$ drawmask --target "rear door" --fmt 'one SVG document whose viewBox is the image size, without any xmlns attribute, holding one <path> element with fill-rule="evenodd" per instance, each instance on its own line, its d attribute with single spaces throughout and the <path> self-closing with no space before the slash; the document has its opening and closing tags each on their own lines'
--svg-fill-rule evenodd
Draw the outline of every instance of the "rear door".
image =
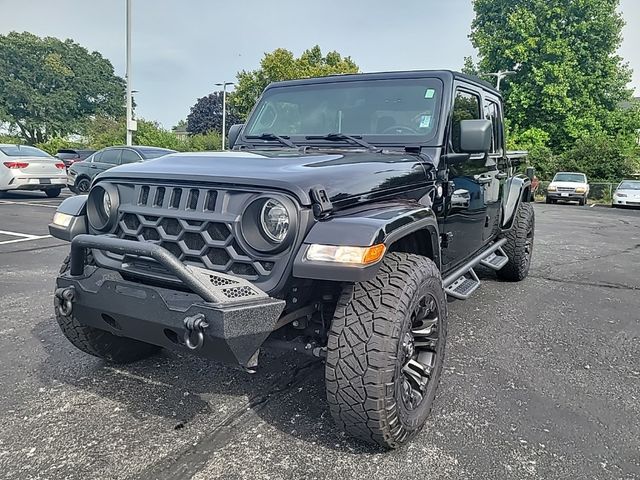
<svg viewBox="0 0 640 480">
<path fill-rule="evenodd" d="M 124 148 L 122 149 L 121 160 L 121 164 L 135 163 L 138 162 L 142 161 L 142 157 L 134 150 L 132 149 Z"/>
<path fill-rule="evenodd" d="M 451 192 L 448 199 L 444 223 L 448 246 L 443 251 L 443 262 L 446 269 L 452 268 L 478 250 L 482 245 L 487 213 L 487 208 L 485 202 L 485 192 L 487 184 L 491 182 L 487 175 L 487 155 L 472 155 L 466 162 L 449 164 L 449 188 Z M 451 153 L 461 153 L 460 142 L 460 125 L 462 120 L 479 119 L 483 118 L 481 93 L 472 89 L 465 85 L 458 84 L 455 91 L 452 117 L 449 130 L 450 134 L 447 151 Z"/>
</svg>

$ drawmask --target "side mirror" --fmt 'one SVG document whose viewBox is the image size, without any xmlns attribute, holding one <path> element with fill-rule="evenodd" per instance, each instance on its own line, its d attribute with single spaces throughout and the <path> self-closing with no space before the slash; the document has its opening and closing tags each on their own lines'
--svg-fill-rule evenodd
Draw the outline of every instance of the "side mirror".
<svg viewBox="0 0 640 480">
<path fill-rule="evenodd" d="M 227 144 L 229 149 L 233 148 L 241 131 L 244 126 L 244 124 L 235 124 L 230 127 L 228 135 L 228 140 Z"/>
<path fill-rule="evenodd" d="M 490 120 L 479 119 L 481 120 L 462 120 L 460 126 L 460 145 L 462 152 L 473 154 L 487 153 L 491 150 L 492 136 L 492 124 Z"/>
</svg>

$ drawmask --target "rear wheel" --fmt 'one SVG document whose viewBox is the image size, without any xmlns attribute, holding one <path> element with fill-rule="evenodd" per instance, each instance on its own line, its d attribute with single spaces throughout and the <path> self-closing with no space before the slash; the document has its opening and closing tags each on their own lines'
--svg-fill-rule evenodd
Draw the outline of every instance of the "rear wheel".
<svg viewBox="0 0 640 480">
<path fill-rule="evenodd" d="M 90 188 L 90 181 L 87 177 L 83 177 L 76 181 L 75 188 L 78 194 L 83 194 L 88 193 L 88 192 Z"/>
<path fill-rule="evenodd" d="M 58 197 L 61 193 L 61 189 L 59 188 L 55 188 L 57 189 L 49 189 L 45 190 L 45 193 L 48 198 L 54 198 Z"/>
<path fill-rule="evenodd" d="M 65 337 L 77 348 L 86 353 L 103 359 L 110 362 L 123 364 L 137 361 L 148 357 L 159 351 L 160 347 L 124 337 L 119 337 L 109 332 L 81 324 L 75 314 L 63 315 L 57 299 L 55 299 L 55 313 L 56 319 Z M 70 255 L 64 261 L 60 270 L 61 275 L 70 269 Z M 87 265 L 93 264 L 92 254 L 88 254 L 86 262 Z"/>
<path fill-rule="evenodd" d="M 533 251 L 535 228 L 535 216 L 532 204 L 526 202 L 522 202 L 519 206 L 512 227 L 506 235 L 507 243 L 502 247 L 510 260 L 507 263 L 497 274 L 502 279 L 510 281 L 520 281 L 527 277 L 530 268 L 530 264 Z"/>
<path fill-rule="evenodd" d="M 420 431 L 432 407 L 443 366 L 447 327 L 447 306 L 440 273 L 433 261 L 421 256 L 391 252 L 385 258 L 375 279 L 345 287 L 335 312 L 329 336 L 326 369 L 326 383 L 328 403 L 335 423 L 354 437 L 389 448 L 396 448 L 408 441 Z"/>
</svg>

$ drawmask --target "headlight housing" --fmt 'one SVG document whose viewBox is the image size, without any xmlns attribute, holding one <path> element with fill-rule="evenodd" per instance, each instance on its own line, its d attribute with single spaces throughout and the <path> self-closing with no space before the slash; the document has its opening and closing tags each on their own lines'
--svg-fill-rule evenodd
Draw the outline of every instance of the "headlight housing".
<svg viewBox="0 0 640 480">
<path fill-rule="evenodd" d="M 101 232 L 106 232 L 112 229 L 117 220 L 117 213 L 119 202 L 119 197 L 117 187 L 108 183 L 101 183 L 94 186 L 90 192 L 87 201 L 87 218 L 90 226 L 94 229 Z"/>
<path fill-rule="evenodd" d="M 586 192 L 586 188 L 584 187 L 577 187 L 575 190 L 576 193 L 584 193 Z"/>
<path fill-rule="evenodd" d="M 553 192 L 557 191 L 557 187 L 553 185 L 549 185 L 547 189 L 547 191 Z"/>
<path fill-rule="evenodd" d="M 285 206 L 279 200 L 271 198 L 265 202 L 261 210 L 260 217 L 260 224 L 263 232 L 268 239 L 279 244 L 285 239 L 290 227 L 290 216 Z"/>
<path fill-rule="evenodd" d="M 614 196 L 620 197 L 624 198 L 622 197 L 627 197 L 627 194 L 616 192 L 615 191 Z"/>
<path fill-rule="evenodd" d="M 297 229 L 297 210 L 293 202 L 288 197 L 277 195 L 265 195 L 252 200 L 244 210 L 241 222 L 242 239 L 253 249 L 259 252 L 274 253 L 284 250 L 293 242 Z"/>
</svg>

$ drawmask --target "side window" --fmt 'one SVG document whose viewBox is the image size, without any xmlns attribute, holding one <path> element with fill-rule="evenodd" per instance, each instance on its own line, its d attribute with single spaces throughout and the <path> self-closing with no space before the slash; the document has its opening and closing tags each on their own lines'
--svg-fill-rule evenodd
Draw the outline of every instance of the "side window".
<svg viewBox="0 0 640 480">
<path fill-rule="evenodd" d="M 101 161 L 102 151 L 101 151 L 94 153 L 91 157 L 91 162 L 100 163 Z"/>
<path fill-rule="evenodd" d="M 500 109 L 499 104 L 491 100 L 487 100 L 484 107 L 485 119 L 492 121 L 492 146 L 490 154 L 501 154 L 503 146 L 503 131 L 502 118 L 500 114 Z"/>
<path fill-rule="evenodd" d="M 141 159 L 137 152 L 134 151 L 129 149 L 123 149 L 122 151 L 121 162 L 123 164 L 139 162 Z"/>
<path fill-rule="evenodd" d="M 108 164 L 115 165 L 119 164 L 120 157 L 121 151 L 120 149 L 111 149 L 103 151 L 102 156 L 100 162 Z"/>
<path fill-rule="evenodd" d="M 462 120 L 467 120 L 480 119 L 480 97 L 472 93 L 464 91 L 457 91 L 453 107 L 452 124 L 452 132 L 451 141 L 454 152 L 461 153 L 460 142 L 460 128 Z"/>
</svg>

